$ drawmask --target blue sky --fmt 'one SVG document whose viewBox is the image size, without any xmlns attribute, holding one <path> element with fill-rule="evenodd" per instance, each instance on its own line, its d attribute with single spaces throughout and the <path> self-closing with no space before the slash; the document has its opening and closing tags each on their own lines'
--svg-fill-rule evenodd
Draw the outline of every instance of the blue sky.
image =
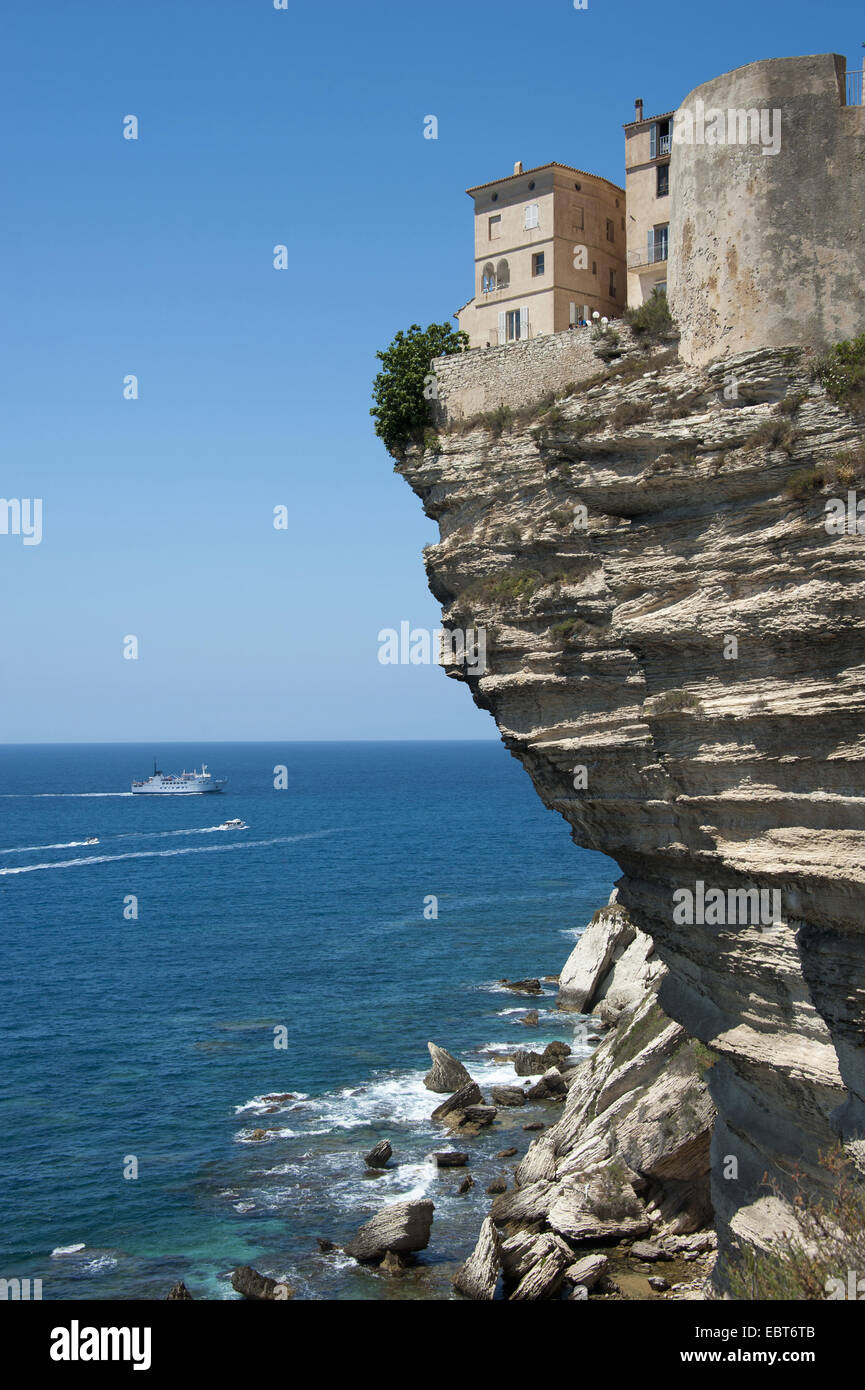
<svg viewBox="0 0 865 1390">
<path fill-rule="evenodd" d="M 472 293 L 472 218 L 465 187 L 555 159 L 623 182 L 623 127 L 640 95 L 649 114 L 675 107 L 695 84 L 760 57 L 838 50 L 859 66 L 865 29 L 855 5 L 732 1 L 699 9 L 687 0 L 655 5 L 593 0 L 580 12 L 570 0 L 347 3 L 273 5 L 273 0 L 11 1 L 3 20 L 0 134 L 4 211 L 0 228 L 3 279 L 1 496 L 44 499 L 43 543 L 0 534 L 0 741 L 495 737 L 493 724 L 439 668 L 380 666 L 376 638 L 380 627 L 437 626 L 441 612 L 427 591 L 420 549 L 438 535 L 374 435 L 368 411 L 376 351 L 411 322 L 445 321 Z M 273 270 L 274 244 L 289 246 L 290 269 Z M 122 139 L 123 116 L 139 117 L 139 140 Z M 139 400 L 123 400 L 123 377 L 139 376 Z M 125 635 L 139 637 L 139 660 L 122 659 Z M 273 507 L 288 506 L 288 530 L 273 530 Z M 423 139 L 424 116 L 438 117 L 438 140 Z"/>
</svg>

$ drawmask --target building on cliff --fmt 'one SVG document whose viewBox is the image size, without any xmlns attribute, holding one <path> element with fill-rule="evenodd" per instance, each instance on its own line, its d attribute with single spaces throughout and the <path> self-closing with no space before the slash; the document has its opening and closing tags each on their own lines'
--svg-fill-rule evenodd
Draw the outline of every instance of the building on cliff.
<svg viewBox="0 0 865 1390">
<path fill-rule="evenodd" d="M 657 116 L 643 117 L 643 100 L 636 100 L 634 121 L 625 124 L 627 301 L 629 307 L 637 308 L 657 290 L 666 292 L 670 212 L 670 165 L 674 113 L 670 111 Z"/>
<path fill-rule="evenodd" d="M 457 314 L 459 327 L 469 335 L 470 347 L 496 346 L 566 330 L 594 312 L 611 318 L 620 315 L 625 303 L 625 190 L 605 179 L 562 164 L 552 163 L 524 171 L 518 162 L 512 176 L 468 189 L 475 209 L 475 295 Z"/>
<path fill-rule="evenodd" d="M 750 350 L 852 339 L 865 331 L 865 180 L 865 119 L 861 72 L 848 72 L 844 57 L 830 53 L 754 62 L 695 87 L 674 115 L 670 166 L 669 295 L 671 310 L 681 327 L 681 358 L 696 364 Z"/>
</svg>

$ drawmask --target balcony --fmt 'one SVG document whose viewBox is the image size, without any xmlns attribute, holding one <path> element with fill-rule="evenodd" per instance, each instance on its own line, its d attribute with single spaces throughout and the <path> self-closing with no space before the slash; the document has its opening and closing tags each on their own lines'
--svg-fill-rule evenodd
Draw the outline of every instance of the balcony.
<svg viewBox="0 0 865 1390">
<path fill-rule="evenodd" d="M 660 136 L 658 144 L 658 152 L 660 156 L 668 155 L 671 153 L 672 137 L 671 135 Z"/>
</svg>

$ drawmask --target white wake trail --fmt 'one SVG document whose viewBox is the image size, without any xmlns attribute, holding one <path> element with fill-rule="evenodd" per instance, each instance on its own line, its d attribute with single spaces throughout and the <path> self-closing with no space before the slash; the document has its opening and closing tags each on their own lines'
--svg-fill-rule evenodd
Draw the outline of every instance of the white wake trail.
<svg viewBox="0 0 865 1390">
<path fill-rule="evenodd" d="M 60 869 L 85 865 L 118 862 L 126 860 L 157 857 L 172 857 L 183 855 L 233 851 L 251 848 L 293 843 L 338 833 L 338 828 L 256 841 L 241 841 L 232 843 L 165 850 L 138 851 L 115 855 L 91 856 L 69 860 L 0 869 L 0 876 L 8 876 L 44 870 Z"/>
</svg>

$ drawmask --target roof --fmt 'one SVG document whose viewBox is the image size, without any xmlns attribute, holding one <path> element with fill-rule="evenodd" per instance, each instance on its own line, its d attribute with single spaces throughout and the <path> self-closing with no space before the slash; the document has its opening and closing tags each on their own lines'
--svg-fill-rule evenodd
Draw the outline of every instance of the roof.
<svg viewBox="0 0 865 1390">
<path fill-rule="evenodd" d="M 466 189 L 466 193 L 470 195 L 488 188 L 549 169 L 560 168 L 603 182 L 620 192 L 624 192 L 624 188 L 601 176 L 569 165 L 556 162 L 550 162 L 541 166 L 536 166 L 524 170 L 519 173 L 492 180 Z"/>
<path fill-rule="evenodd" d="M 650 116 L 645 116 L 639 120 L 634 120 L 623 124 L 623 127 L 626 131 L 632 127 L 651 123 L 658 120 L 667 119 L 674 116 L 676 109 Z"/>
</svg>

